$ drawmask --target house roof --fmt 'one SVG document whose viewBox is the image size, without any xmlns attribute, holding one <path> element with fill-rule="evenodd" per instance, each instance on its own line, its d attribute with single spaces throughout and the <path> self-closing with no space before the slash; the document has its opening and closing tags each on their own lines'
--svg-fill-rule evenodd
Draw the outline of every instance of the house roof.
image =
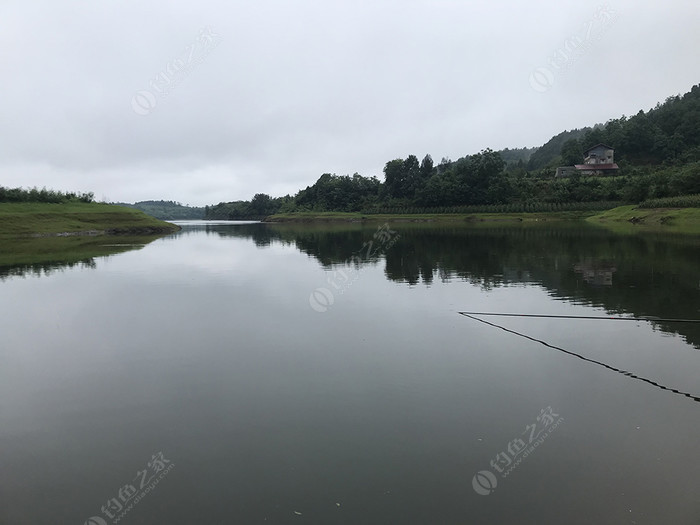
<svg viewBox="0 0 700 525">
<path fill-rule="evenodd" d="M 614 150 L 612 147 L 602 143 L 599 143 L 589 148 L 583 152 L 585 154 L 584 155 L 594 149 L 602 146 L 603 148 Z"/>
<path fill-rule="evenodd" d="M 615 170 L 620 168 L 616 163 L 609 163 L 607 164 L 578 164 L 574 166 L 578 170 L 587 171 L 610 170 Z"/>
</svg>

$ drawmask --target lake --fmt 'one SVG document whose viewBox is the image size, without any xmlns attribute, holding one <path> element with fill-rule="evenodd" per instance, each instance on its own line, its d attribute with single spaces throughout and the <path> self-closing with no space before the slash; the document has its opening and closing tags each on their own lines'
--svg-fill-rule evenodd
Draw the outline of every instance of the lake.
<svg viewBox="0 0 700 525">
<path fill-rule="evenodd" d="M 5 265 L 0 276 L 0 524 L 422 524 L 515 523 L 620 524 L 699 524 L 700 334 L 700 319 L 700 238 L 665 235 L 618 235 L 582 224 L 543 225 L 381 224 L 284 224 L 192 222 L 176 234 L 144 244 L 109 238 L 103 244 L 129 244 L 70 264 Z"/>
</svg>

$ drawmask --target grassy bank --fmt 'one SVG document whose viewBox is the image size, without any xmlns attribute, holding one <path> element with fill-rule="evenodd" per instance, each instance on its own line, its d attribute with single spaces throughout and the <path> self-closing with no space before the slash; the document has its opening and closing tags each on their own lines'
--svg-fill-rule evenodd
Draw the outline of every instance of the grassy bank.
<svg viewBox="0 0 700 525">
<path fill-rule="evenodd" d="M 336 212 L 311 212 L 280 214 L 273 215 L 265 218 L 264 222 L 281 223 L 288 222 L 385 222 L 389 221 L 396 222 L 508 222 L 518 223 L 523 222 L 582 220 L 598 213 L 591 211 L 568 211 L 564 212 L 507 213 L 440 214 L 371 214 Z"/>
<path fill-rule="evenodd" d="M 588 211 L 518 213 L 433 214 L 373 214 L 330 212 L 315 212 L 280 214 L 267 217 L 264 222 L 279 223 L 331 223 L 354 222 L 396 222 L 483 223 L 528 223 L 554 221 L 584 221 L 624 233 L 647 231 L 665 231 L 675 233 L 700 234 L 700 208 L 641 208 L 633 205 L 617 207 L 603 212 Z"/>
<path fill-rule="evenodd" d="M 641 208 L 633 205 L 619 207 L 588 217 L 587 222 L 604 226 L 609 229 L 622 233 L 628 233 L 642 231 L 666 232 L 692 234 L 696 235 L 700 234 L 700 208 Z"/>
<path fill-rule="evenodd" d="M 121 234 L 142 235 L 165 234 L 179 230 L 178 226 L 155 219 L 138 210 L 105 204 L 93 203 L 72 202 L 60 204 L 34 203 L 0 203 L 0 237 L 47 236 L 62 234 Z"/>
</svg>

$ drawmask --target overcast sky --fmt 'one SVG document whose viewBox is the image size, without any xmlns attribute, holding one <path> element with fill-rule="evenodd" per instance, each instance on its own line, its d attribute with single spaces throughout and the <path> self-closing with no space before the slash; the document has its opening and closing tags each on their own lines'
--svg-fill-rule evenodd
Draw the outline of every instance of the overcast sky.
<svg viewBox="0 0 700 525">
<path fill-rule="evenodd" d="M 608 3 L 591 2 L 491 0 L 258 0 L 252 1 L 0 0 L 0 185 L 93 191 L 99 200 L 128 201 L 163 199 L 198 205 L 250 198 L 256 193 L 291 194 L 313 183 L 324 172 L 380 177 L 386 161 L 409 155 L 456 158 L 488 148 L 539 146 L 556 133 L 648 109 L 671 95 L 688 92 L 700 79 L 699 3 L 695 0 L 613 0 Z"/>
</svg>

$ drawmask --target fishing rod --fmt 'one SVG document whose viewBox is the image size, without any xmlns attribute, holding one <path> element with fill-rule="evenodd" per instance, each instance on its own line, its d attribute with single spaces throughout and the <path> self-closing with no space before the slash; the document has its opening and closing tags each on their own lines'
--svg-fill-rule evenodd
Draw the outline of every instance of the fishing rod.
<svg viewBox="0 0 700 525">
<path fill-rule="evenodd" d="M 700 323 L 700 319 L 688 319 L 662 318 L 654 316 L 629 317 L 609 316 L 588 316 L 566 315 L 542 314 L 506 313 L 482 312 L 461 312 L 460 310 L 459 314 L 467 316 L 473 315 L 486 316 L 516 317 L 535 318 L 577 319 L 596 320 L 609 320 L 632 321 L 674 322 L 677 323 Z"/>
</svg>

